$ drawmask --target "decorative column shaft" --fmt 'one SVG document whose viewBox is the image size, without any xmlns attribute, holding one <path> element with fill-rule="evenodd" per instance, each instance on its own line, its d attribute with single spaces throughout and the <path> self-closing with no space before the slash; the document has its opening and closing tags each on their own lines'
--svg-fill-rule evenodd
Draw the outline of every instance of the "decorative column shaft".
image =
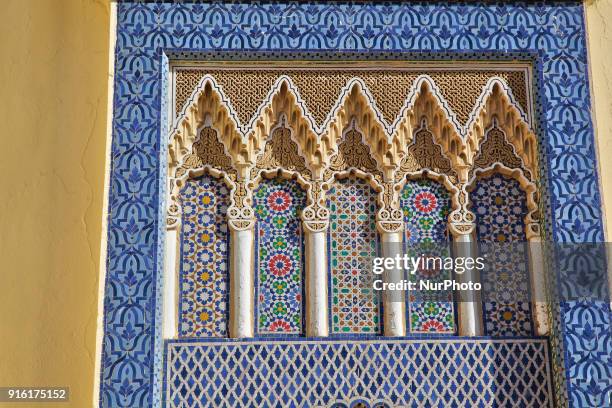
<svg viewBox="0 0 612 408">
<path fill-rule="evenodd" d="M 250 221 L 250 225 L 244 229 L 236 229 L 230 221 L 231 238 L 230 263 L 230 301 L 229 334 L 231 338 L 245 338 L 254 336 L 254 290 L 255 286 L 254 279 L 254 223 Z"/>
<path fill-rule="evenodd" d="M 474 290 L 463 290 L 458 292 L 457 300 L 458 310 L 458 331 L 460 336 L 483 336 L 484 330 L 482 304 L 480 293 Z M 459 231 L 455 228 L 450 228 L 453 234 L 454 254 L 455 258 L 470 258 L 475 259 L 477 255 L 474 241 L 473 224 L 465 229 L 468 231 Z M 458 283 L 480 282 L 480 277 L 478 271 L 473 268 L 466 267 L 464 273 L 460 274 L 456 273 L 454 278 Z"/>
<path fill-rule="evenodd" d="M 318 337 L 329 335 L 328 311 L 328 295 L 326 235 L 326 231 L 313 231 L 305 228 L 305 240 L 306 268 L 305 285 L 306 297 L 305 301 L 306 305 L 306 335 Z"/>
<path fill-rule="evenodd" d="M 177 229 L 169 229 L 166 231 L 165 242 L 164 267 L 163 298 L 163 339 L 169 339 L 176 338 L 178 334 L 178 326 L 177 322 L 178 312 L 178 296 L 177 277 L 179 269 L 177 256 L 179 243 L 178 238 L 179 235 Z"/>
<path fill-rule="evenodd" d="M 476 240 L 476 234 L 475 215 L 468 209 L 469 201 L 468 194 L 464 188 L 468 181 L 470 167 L 466 165 L 457 167 L 457 173 L 460 185 L 464 186 L 461 190 L 459 196 L 460 209 L 451 213 L 450 218 L 449 230 L 453 237 L 454 257 L 459 257 L 475 259 L 478 255 Z M 484 332 L 484 327 L 482 297 L 480 291 L 472 290 L 459 290 L 457 294 L 458 320 L 458 336 L 482 336 Z M 462 274 L 455 273 L 453 278 L 460 283 L 481 283 L 480 274 L 475 268 L 466 268 Z"/>
<path fill-rule="evenodd" d="M 383 310 L 384 336 L 406 336 L 406 307 L 404 290 L 387 290 L 383 290 Z M 402 256 L 402 232 L 380 232 L 382 247 L 381 255 L 384 259 L 389 258 L 395 259 L 398 256 Z M 404 278 L 404 273 L 402 269 L 397 269 L 395 266 L 391 269 L 385 269 L 382 280 L 386 283 L 400 283 Z"/>
<path fill-rule="evenodd" d="M 544 269 L 544 260 L 542 244 L 539 233 L 539 228 L 535 228 L 536 232 L 528 234 L 528 247 L 530 268 L 532 307 L 532 316 L 535 334 L 539 336 L 545 336 L 549 335 L 550 331 L 547 308 Z"/>
<path fill-rule="evenodd" d="M 309 204 L 302 212 L 302 224 L 305 235 L 305 268 L 305 326 L 306 336 L 315 337 L 325 337 L 329 335 L 328 267 L 328 257 L 326 237 L 329 226 L 329 211 L 324 207 L 325 195 L 320 178 L 320 167 L 314 167 L 314 176 L 318 179 L 313 181 L 309 193 Z"/>
</svg>

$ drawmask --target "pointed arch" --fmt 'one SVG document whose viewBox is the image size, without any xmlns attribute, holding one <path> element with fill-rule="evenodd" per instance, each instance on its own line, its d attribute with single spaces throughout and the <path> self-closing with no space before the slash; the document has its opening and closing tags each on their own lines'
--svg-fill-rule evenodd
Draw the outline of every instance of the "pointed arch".
<svg viewBox="0 0 612 408">
<path fill-rule="evenodd" d="M 257 334 L 270 334 L 279 332 L 287 334 L 302 334 L 304 326 L 303 296 L 304 268 L 304 247 L 301 217 L 312 188 L 312 172 L 308 166 L 308 161 L 302 151 L 302 146 L 296 140 L 293 126 L 289 123 L 288 115 L 299 116 L 291 112 L 292 105 L 290 91 L 281 84 L 278 93 L 274 96 L 252 137 L 258 147 L 255 151 L 254 165 L 250 170 L 247 188 L 249 196 L 246 201 L 253 204 L 256 223 L 257 244 L 256 261 L 256 295 L 255 306 Z"/>
<path fill-rule="evenodd" d="M 335 154 L 330 158 L 329 165 L 326 169 L 323 175 L 324 184 L 323 185 L 324 190 L 329 190 L 334 182 L 350 177 L 355 176 L 367 182 L 377 193 L 379 208 L 383 209 L 390 201 L 385 199 L 384 175 L 380 168 L 380 164 L 374 157 L 363 133 L 356 124 L 356 120 L 353 120 L 348 127 L 344 128 L 344 133 L 338 141 Z"/>
<path fill-rule="evenodd" d="M 531 173 L 533 179 L 537 179 L 539 174 L 538 161 L 537 137 L 527 121 L 527 117 L 515 99 L 511 90 L 504 80 L 498 77 L 490 79 L 484 88 L 477 105 L 472 113 L 466 126 L 468 134 L 467 143 L 467 150 L 469 162 L 473 164 L 475 158 L 489 129 L 498 126 L 504 133 L 509 143 L 513 145 L 517 155 L 523 161 L 525 169 Z"/>
<path fill-rule="evenodd" d="M 509 142 L 504 131 L 499 127 L 497 117 L 493 117 L 492 123 L 490 128 L 486 130 L 484 137 L 481 141 L 479 149 L 474 159 L 472 168 L 469 174 L 473 174 L 476 169 L 482 169 L 487 168 L 496 163 L 500 163 L 509 168 L 516 168 L 521 169 L 529 180 L 533 182 L 533 175 L 531 171 L 527 169 L 521 157 L 517 154 L 515 146 Z"/>
<path fill-rule="evenodd" d="M 315 120 L 309 113 L 304 102 L 301 98 L 297 89 L 288 76 L 281 76 L 276 82 L 270 91 L 267 97 L 258 110 L 256 115 L 251 121 L 248 134 L 255 147 L 255 154 L 258 155 L 274 129 L 281 121 L 292 130 L 292 140 L 299 145 L 301 155 L 305 158 L 308 169 L 313 173 L 318 174 L 323 165 L 323 153 L 320 148 Z"/>
<path fill-rule="evenodd" d="M 207 174 L 213 177 L 222 179 L 231 192 L 232 200 L 236 189 L 236 172 L 226 148 L 219 139 L 217 130 L 210 126 L 205 125 L 197 132 L 194 140 L 191 144 L 189 153 L 184 153 L 176 165 L 169 168 L 167 204 L 167 228 L 178 228 L 181 224 L 182 207 L 180 197 L 180 191 L 188 180 Z"/>
<path fill-rule="evenodd" d="M 450 182 L 456 184 L 458 181 L 459 170 L 463 166 L 456 166 L 452 159 L 457 157 L 450 155 L 445 150 L 443 145 L 437 143 L 436 133 L 429 129 L 427 118 L 423 117 L 420 123 L 420 127 L 416 128 L 408 143 L 405 147 L 404 156 L 395 174 L 395 178 L 396 182 L 400 181 L 406 174 L 427 171 L 439 174 L 443 174 L 448 178 Z"/>
<path fill-rule="evenodd" d="M 261 141 L 262 145 L 254 159 L 255 165 L 250 169 L 249 180 L 247 184 L 247 203 L 252 202 L 252 193 L 264 179 L 279 177 L 283 179 L 295 179 L 300 186 L 308 195 L 308 197 L 312 197 L 312 171 L 307 166 L 307 161 L 302 153 L 300 145 L 295 141 L 293 129 L 288 125 L 286 116 L 281 114 L 277 123 L 270 129 L 270 133 Z"/>
<path fill-rule="evenodd" d="M 391 174 L 392 170 L 397 164 L 397 159 L 399 151 L 399 143 L 393 141 L 389 135 L 386 123 L 382 115 L 376 106 L 374 98 L 363 81 L 355 77 L 344 87 L 334 108 L 330 113 L 325 125 L 325 131 L 322 137 L 322 142 L 326 144 L 329 148 L 328 160 L 338 152 L 337 147 L 348 128 L 359 128 L 363 133 L 365 142 L 370 149 L 380 168 L 386 174 Z"/>
<path fill-rule="evenodd" d="M 234 111 L 230 102 L 212 76 L 206 75 L 202 79 L 187 102 L 169 137 L 168 152 L 168 158 L 169 174 L 172 175 L 174 170 L 179 166 L 185 155 L 191 152 L 192 146 L 198 136 L 197 131 L 205 125 L 215 128 L 219 134 L 219 139 L 232 159 L 235 168 L 239 169 L 248 165 L 250 147 L 240 131 L 240 123 L 238 117 Z"/>
<path fill-rule="evenodd" d="M 454 168 L 464 166 L 467 162 L 464 138 L 464 129 L 459 123 L 455 114 L 450 107 L 448 102 L 444 98 L 432 78 L 426 75 L 421 75 L 414 83 L 410 93 L 393 126 L 394 132 L 394 140 L 398 140 L 402 148 L 402 154 L 407 154 L 406 147 L 412 143 L 413 137 L 419 129 L 423 127 L 423 120 L 432 133 L 437 144 L 441 146 L 446 156 L 451 158 Z"/>
</svg>

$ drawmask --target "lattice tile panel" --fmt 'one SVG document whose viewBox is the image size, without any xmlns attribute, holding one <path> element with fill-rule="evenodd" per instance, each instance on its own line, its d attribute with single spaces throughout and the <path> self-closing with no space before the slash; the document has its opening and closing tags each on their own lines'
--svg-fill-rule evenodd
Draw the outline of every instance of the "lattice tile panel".
<svg viewBox="0 0 612 408">
<path fill-rule="evenodd" d="M 421 407 L 552 407 L 546 340 L 457 340 L 396 340 L 326 341 L 292 341 L 288 340 L 231 342 L 224 341 L 200 342 L 169 342 L 166 351 L 166 407 L 328 407 L 339 402 L 360 400 L 371 406 L 383 402 L 390 406 Z"/>
</svg>

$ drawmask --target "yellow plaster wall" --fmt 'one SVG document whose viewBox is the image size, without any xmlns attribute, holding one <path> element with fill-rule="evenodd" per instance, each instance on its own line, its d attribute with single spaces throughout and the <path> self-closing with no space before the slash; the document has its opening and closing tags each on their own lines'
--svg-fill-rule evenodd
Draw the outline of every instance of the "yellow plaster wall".
<svg viewBox="0 0 612 408">
<path fill-rule="evenodd" d="M 0 44 L 0 332 L 0 386 L 16 385 L 27 386 L 44 385 L 70 386 L 71 404 L 36 404 L 36 406 L 62 406 L 83 407 L 92 406 L 94 371 L 98 281 L 105 156 L 109 35 L 109 5 L 107 0 L 3 0 L 1 5 Z M 29 404 L 14 404 L 22 408 Z"/>
<path fill-rule="evenodd" d="M 588 0 L 585 2 L 588 33 L 588 41 L 591 75 L 592 105 L 594 109 L 594 118 L 596 126 L 596 136 L 598 147 L 600 181 L 606 220 L 606 241 L 612 240 L 612 0 Z"/>
</svg>

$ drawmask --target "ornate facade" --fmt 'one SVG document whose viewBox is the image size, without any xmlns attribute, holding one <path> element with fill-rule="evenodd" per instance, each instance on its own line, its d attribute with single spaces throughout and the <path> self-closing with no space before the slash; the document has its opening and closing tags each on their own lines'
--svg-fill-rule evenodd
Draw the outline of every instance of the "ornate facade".
<svg viewBox="0 0 612 408">
<path fill-rule="evenodd" d="M 348 70 L 312 64 L 288 75 L 283 70 L 239 73 L 233 68 L 175 68 L 174 75 L 177 114 L 169 141 L 169 230 L 182 229 L 179 247 L 190 248 L 202 239 L 185 234 L 193 228 L 185 223 L 184 186 L 194 180 L 225 179 L 231 191 L 225 219 L 216 220 L 232 231 L 231 246 L 239 246 L 241 251 L 215 253 L 231 266 L 230 282 L 254 282 L 255 290 L 233 284 L 229 293 L 230 310 L 223 316 L 229 323 L 228 337 L 248 338 L 274 334 L 309 336 L 439 334 L 449 335 L 532 336 L 532 322 L 537 321 L 538 335 L 548 335 L 547 315 L 529 307 L 529 298 L 542 298 L 545 294 L 531 295 L 527 239 L 539 236 L 539 214 L 534 176 L 538 174 L 537 144 L 529 113 L 515 99 L 513 90 L 501 75 L 473 68 L 459 72 L 439 68 L 438 77 L 471 78 L 484 84 L 478 96 L 473 89 L 449 102 L 431 75 L 415 74 L 413 70 L 389 64 L 386 71 Z M 469 242 L 477 237 L 480 242 L 517 242 L 524 246 L 504 265 L 493 265 L 496 272 L 482 277 L 487 298 L 483 305 L 461 299 L 452 291 L 412 290 L 401 304 L 373 290 L 372 257 L 383 254 L 392 241 L 404 242 L 404 252 L 448 257 L 453 240 Z M 515 78 L 516 93 L 526 102 L 528 73 L 507 67 L 506 78 Z M 395 79 L 405 81 L 407 94 L 401 103 L 378 87 Z M 454 277 L 447 271 L 421 269 L 409 279 L 441 282 Z M 238 85 L 249 86 L 250 97 L 234 102 L 225 92 L 226 86 L 236 99 Z M 184 100 L 185 76 L 201 78 L 188 97 Z M 313 103 L 329 106 L 330 111 L 322 115 L 319 105 L 309 106 L 302 96 L 302 88 Z M 200 338 L 212 335 L 199 331 L 179 334 L 183 338 Z M 198 287 L 179 282 L 192 290 L 182 297 L 198 297 Z M 199 202 L 207 202 L 213 188 L 201 192 Z M 206 293 L 201 305 L 212 303 L 216 294 Z M 179 325 L 188 326 L 194 318 L 184 314 Z M 442 81 L 447 94 L 455 85 Z M 210 237 L 219 226 L 209 224 Z M 476 104 L 466 113 L 467 100 Z M 220 199 L 228 196 L 225 184 Z M 308 94 L 324 83 L 316 95 Z M 192 256 L 183 249 L 182 258 Z M 224 287 L 227 277 L 219 277 Z"/>
<path fill-rule="evenodd" d="M 570 117 L 542 101 L 562 94 L 583 68 L 547 67 L 558 76 L 541 71 L 562 48 L 555 40 L 567 45 L 573 58 L 580 58 L 582 47 L 560 36 L 557 21 L 581 34 L 582 25 L 573 18 L 578 5 L 465 5 L 233 4 L 119 4 L 118 84 L 128 75 L 139 92 L 126 85 L 116 88 L 114 152 L 118 175 L 125 166 L 161 175 L 150 197 L 146 189 L 132 193 L 144 200 L 147 216 L 161 226 L 150 243 L 155 273 L 142 298 L 147 330 L 140 333 L 142 355 L 129 365 L 114 358 L 130 346 L 112 339 L 123 330 L 113 303 L 123 295 L 107 298 L 101 406 L 343 406 L 443 405 L 464 393 L 475 405 L 502 406 L 519 402 L 525 406 L 552 406 L 554 384 L 557 405 L 592 406 L 602 399 L 563 373 L 588 369 L 572 356 L 572 306 L 526 300 L 553 298 L 558 276 L 544 273 L 542 254 L 534 250 L 542 238 L 585 237 L 567 225 L 563 195 L 549 186 L 551 175 L 563 173 L 549 155 L 564 149 L 554 132 L 563 132 L 562 118 Z M 431 252 L 474 255 L 472 243 L 477 240 L 493 243 L 515 242 L 517 257 L 481 278 L 496 301 L 481 302 L 452 293 L 411 292 L 402 303 L 368 290 L 367 260 L 375 255 L 389 256 L 390 243 L 410 252 L 412 243 L 426 243 Z M 141 147 L 134 137 L 153 123 L 161 142 L 151 135 Z M 120 284 L 121 267 L 111 261 L 109 285 Z M 598 318 L 597 331 L 607 328 L 597 305 L 587 305 Z M 417 273 L 441 280 L 447 277 L 438 271 L 422 270 Z M 139 210 L 129 204 L 125 219 L 139 218 Z M 600 231 L 596 218 L 579 227 Z M 520 31 L 510 35 L 504 31 L 510 22 Z M 576 99 L 558 96 L 573 109 Z M 609 384 L 605 368 L 597 381 Z M 425 20 L 436 24 L 428 35 Z M 157 100 L 141 104 L 151 92 Z M 115 180 L 115 194 L 122 189 L 121 180 Z M 449 380 L 440 382 L 442 366 Z M 355 47 L 360 53 L 336 52 Z M 539 336 L 550 337 L 552 349 Z M 139 56 L 127 63 L 129 52 Z M 142 320 L 129 312 L 124 318 Z M 274 388 L 281 378 L 284 389 Z M 119 198 L 113 204 L 122 212 Z"/>
</svg>

